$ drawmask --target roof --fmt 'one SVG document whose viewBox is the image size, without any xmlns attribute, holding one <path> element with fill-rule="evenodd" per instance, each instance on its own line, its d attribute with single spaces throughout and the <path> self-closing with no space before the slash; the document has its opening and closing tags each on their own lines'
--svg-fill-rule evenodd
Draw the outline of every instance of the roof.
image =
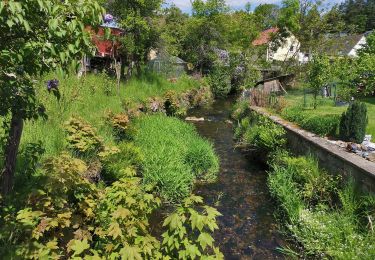
<svg viewBox="0 0 375 260">
<path fill-rule="evenodd" d="M 254 46 L 258 46 L 263 45 L 268 43 L 272 40 L 272 36 L 277 33 L 279 32 L 279 28 L 274 27 L 261 32 L 258 38 L 253 41 L 252 44 Z"/>
<path fill-rule="evenodd" d="M 356 46 L 365 35 L 366 34 L 351 34 L 349 35 L 341 35 L 329 36 L 328 45 L 324 50 L 326 54 L 334 56 L 338 55 L 340 56 L 344 55 L 348 55 L 352 49 Z"/>
<path fill-rule="evenodd" d="M 160 54 L 157 54 L 155 58 L 151 60 L 151 62 L 160 61 L 167 61 L 174 64 L 184 64 L 188 63 L 186 62 L 180 58 L 176 56 L 172 56 L 168 54 L 164 53 Z"/>
</svg>

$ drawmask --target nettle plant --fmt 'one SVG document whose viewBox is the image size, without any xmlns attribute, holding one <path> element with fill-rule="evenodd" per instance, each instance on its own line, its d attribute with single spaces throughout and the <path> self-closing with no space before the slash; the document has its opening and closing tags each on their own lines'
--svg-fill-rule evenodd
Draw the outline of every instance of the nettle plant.
<svg viewBox="0 0 375 260">
<path fill-rule="evenodd" d="M 46 116 L 43 106 L 37 102 L 35 92 L 35 81 L 41 74 L 53 70 L 64 71 L 81 58 L 83 54 L 92 50 L 90 33 L 85 30 L 86 25 L 97 26 L 102 20 L 103 9 L 96 1 L 88 0 L 75 1 L 45 0 L 34 1 L 30 0 L 20 1 L 9 0 L 0 2 L 0 99 L 0 117 L 10 118 L 7 141 L 5 147 L 4 169 L 2 171 L 2 193 L 7 194 L 12 190 L 17 154 L 22 133 L 24 120 L 35 119 L 41 116 Z"/>
</svg>

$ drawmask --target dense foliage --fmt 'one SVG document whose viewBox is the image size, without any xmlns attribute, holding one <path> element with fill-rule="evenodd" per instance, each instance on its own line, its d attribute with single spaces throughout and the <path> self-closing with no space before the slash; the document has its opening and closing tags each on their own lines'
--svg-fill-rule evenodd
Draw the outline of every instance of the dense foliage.
<svg viewBox="0 0 375 260">
<path fill-rule="evenodd" d="M 61 142 L 49 143 L 48 139 L 38 138 L 22 146 L 22 176 L 17 176 L 17 180 L 23 180 L 23 185 L 17 185 L 16 190 L 11 196 L 1 199 L 1 211 L 0 254 L 6 258 L 38 259 L 43 258 L 109 258 L 140 259 L 144 258 L 157 259 L 187 259 L 199 256 L 222 260 L 222 255 L 213 243 L 212 232 L 217 228 L 216 219 L 220 214 L 214 209 L 203 204 L 202 198 L 191 195 L 192 180 L 195 178 L 207 181 L 214 179 L 218 169 L 218 161 L 211 144 L 198 136 L 192 126 L 164 115 L 157 115 L 157 123 L 168 127 L 165 133 L 173 127 L 182 128 L 180 136 L 178 131 L 169 137 L 174 139 L 174 144 L 182 144 L 169 155 L 168 159 L 175 162 L 182 158 L 183 146 L 188 137 L 190 146 L 183 154 L 184 170 L 192 176 L 188 191 L 183 194 L 179 192 L 179 186 L 169 186 L 169 192 L 179 195 L 174 200 L 177 204 L 175 212 L 165 219 L 162 237 L 151 234 L 150 217 L 165 201 L 160 198 L 156 183 L 147 180 L 146 172 L 152 160 L 160 161 L 165 155 L 161 152 L 151 157 L 146 157 L 150 151 L 139 145 L 133 133 L 141 133 L 141 129 L 131 123 L 135 116 L 139 117 L 142 112 L 155 112 L 150 109 L 139 110 L 143 103 L 138 103 L 138 114 L 129 108 L 129 100 L 122 109 L 120 99 L 108 95 L 106 86 L 95 85 L 101 82 L 101 76 L 94 76 L 93 86 L 87 84 L 78 89 L 68 87 L 61 91 L 61 101 L 42 95 L 38 97 L 50 101 L 49 108 L 58 115 L 55 121 L 57 128 L 67 130 L 61 134 Z M 187 96 L 182 91 L 187 91 L 190 102 L 185 106 L 196 105 L 206 102 L 205 92 L 195 88 L 195 84 L 189 84 L 181 89 L 175 95 Z M 116 100 L 112 107 L 116 113 L 106 111 L 98 106 L 96 99 L 99 95 L 101 99 L 110 98 Z M 86 106 L 93 102 L 97 108 L 89 113 L 83 112 L 73 117 L 72 108 L 82 105 Z M 147 96 L 163 91 L 154 86 L 153 92 L 142 95 L 144 102 L 148 102 Z M 150 131 L 145 134 L 154 140 L 158 140 L 157 132 Z M 59 145 L 57 152 L 50 146 Z M 75 83 L 79 79 L 67 79 L 68 84 L 70 80 Z M 95 111 L 100 115 L 91 115 Z M 129 141 L 134 136 L 134 142 Z M 162 108 L 160 112 L 167 112 Z"/>
<path fill-rule="evenodd" d="M 211 144 L 198 136 L 193 126 L 180 121 L 174 118 L 170 118 L 160 115 L 142 117 L 136 120 L 135 125 L 137 130 L 133 138 L 135 145 L 141 148 L 144 154 L 145 158 L 143 169 L 144 183 L 155 185 L 157 190 L 161 193 L 162 197 L 170 201 L 177 201 L 187 196 L 191 192 L 195 179 L 199 180 L 212 181 L 216 179 L 216 175 L 218 171 L 218 159 L 215 154 Z"/>
<path fill-rule="evenodd" d="M 372 259 L 375 255 L 374 244 L 374 237 L 370 227 L 374 214 L 375 205 L 373 195 L 365 194 L 356 191 L 352 182 L 344 185 L 327 173 L 318 168 L 317 164 L 312 158 L 300 157 L 295 158 L 284 152 L 275 153 L 274 159 L 271 163 L 272 169 L 269 175 L 269 187 L 272 194 L 280 204 L 288 228 L 297 241 L 301 242 L 304 247 L 306 256 L 316 256 L 329 257 L 341 259 Z"/>
<path fill-rule="evenodd" d="M 323 136 L 336 136 L 340 120 L 340 117 L 335 115 L 323 115 L 308 113 L 301 107 L 295 107 L 291 108 L 287 108 L 282 111 L 282 116 L 286 119 L 297 124 L 301 127 L 318 135 Z"/>
<path fill-rule="evenodd" d="M 42 1 L 1 1 L 0 6 L 0 35 L 2 40 L 0 44 L 0 82 L 1 86 L 0 97 L 2 101 L 0 105 L 0 116 L 9 118 L 6 127 L 8 135 L 5 151 L 6 156 L 2 173 L 2 194 L 9 193 L 13 185 L 17 153 L 22 134 L 24 119 L 35 119 L 41 116 L 45 117 L 45 110 L 42 104 L 38 103 L 36 99 L 35 78 L 44 73 L 58 68 L 62 71 L 67 71 L 71 64 L 76 65 L 76 60 L 82 57 L 85 52 L 89 52 L 91 48 L 90 34 L 84 29 L 88 25 L 95 26 L 101 23 L 103 10 L 96 1 Z M 51 80 L 48 84 L 47 88 L 59 98 L 58 87 L 58 82 Z"/>
<path fill-rule="evenodd" d="M 284 136 L 275 131 L 278 127 L 268 120 L 258 120 L 258 124 L 253 125 L 247 116 L 249 112 L 244 104 L 239 104 L 233 114 L 235 119 L 242 119 L 236 131 L 238 141 L 244 140 L 249 132 L 251 137 L 246 146 L 262 151 L 266 150 L 270 154 L 268 163 L 270 167 L 270 171 L 268 175 L 268 184 L 271 194 L 278 203 L 279 207 L 276 216 L 285 223 L 286 228 L 293 238 L 303 246 L 303 252 L 294 252 L 290 249 L 284 250 L 302 258 L 316 258 L 314 257 L 345 259 L 371 259 L 375 257 L 374 238 L 372 224 L 375 215 L 375 200 L 372 194 L 363 193 L 356 189 L 353 181 L 340 179 L 339 174 L 334 176 L 319 167 L 318 163 L 313 157 L 294 157 L 285 150 L 282 145 L 285 141 Z M 250 119 L 255 117 L 250 115 Z"/>
</svg>

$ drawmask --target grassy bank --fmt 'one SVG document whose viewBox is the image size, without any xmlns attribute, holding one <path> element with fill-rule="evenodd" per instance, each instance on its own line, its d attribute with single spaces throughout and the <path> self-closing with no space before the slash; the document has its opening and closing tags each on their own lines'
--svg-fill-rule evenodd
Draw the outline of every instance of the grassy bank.
<svg viewBox="0 0 375 260">
<path fill-rule="evenodd" d="M 356 185 L 351 181 L 345 181 L 338 177 L 343 174 L 339 172 L 334 176 L 321 169 L 315 159 L 311 157 L 297 157 L 288 153 L 283 145 L 285 144 L 285 131 L 270 120 L 262 116 L 248 112 L 245 105 L 238 105 L 234 112 L 234 116 L 239 122 L 236 132 L 238 140 L 246 147 L 250 147 L 267 155 L 270 168 L 268 179 L 268 185 L 271 193 L 279 206 L 277 217 L 285 226 L 295 241 L 303 246 L 303 253 L 294 252 L 293 255 L 304 258 L 351 259 L 374 259 L 375 255 L 373 221 L 375 217 L 375 199 L 374 195 L 361 192 L 356 189 Z M 292 252 L 288 249 L 281 251 Z"/>
<path fill-rule="evenodd" d="M 211 96 L 210 89 L 202 88 L 199 82 L 185 76 L 173 84 L 162 78 L 150 75 L 133 80 L 121 88 L 119 96 L 112 80 L 104 76 L 91 75 L 82 79 L 71 77 L 60 80 L 60 96 L 58 100 L 46 90 L 42 80 L 37 98 L 46 105 L 48 119 L 27 122 L 18 163 L 18 169 L 15 188 L 11 196 L 0 198 L 0 255 L 5 259 L 44 259 L 48 258 L 113 259 L 168 259 L 204 257 L 210 259 L 224 259 L 219 249 L 215 247 L 212 233 L 217 228 L 216 217 L 220 215 L 215 209 L 203 204 L 203 199 L 190 193 L 195 180 L 213 181 L 218 170 L 218 160 L 211 144 L 199 136 L 192 125 L 166 115 L 181 115 L 187 108 L 207 102 Z M 152 236 L 151 218 L 154 211 L 164 203 L 173 211 L 164 220 L 161 237 Z"/>
<path fill-rule="evenodd" d="M 22 147 L 29 143 L 41 142 L 46 151 L 44 155 L 55 155 L 61 152 L 64 148 L 64 135 L 63 124 L 72 116 L 83 118 L 97 129 L 98 133 L 103 137 L 105 142 L 109 143 L 113 143 L 110 127 L 106 124 L 104 119 L 109 111 L 116 113 L 123 111 L 126 104 L 130 102 L 137 103 L 145 102 L 152 97 L 162 97 L 166 92 L 171 90 L 178 94 L 192 89 L 196 89 L 201 86 L 199 82 L 187 77 L 180 78 L 175 84 L 162 77 L 151 74 L 132 79 L 125 84 L 121 84 L 120 91 L 118 94 L 115 81 L 104 75 L 94 75 L 90 74 L 85 77 L 79 79 L 74 75 L 63 78 L 55 75 L 49 75 L 40 81 L 37 96 L 41 103 L 45 105 L 48 120 L 44 120 L 28 121 L 25 126 L 24 133 L 22 140 Z M 54 95 L 47 91 L 45 84 L 46 80 L 56 78 L 60 81 L 59 89 L 61 96 L 59 102 Z"/>
<path fill-rule="evenodd" d="M 307 95 L 305 100 L 303 90 L 290 90 L 285 97 L 287 103 L 285 108 L 281 114 L 285 119 L 296 123 L 307 130 L 311 131 L 322 136 L 335 134 L 332 132 L 338 124 L 342 114 L 347 108 L 346 106 L 342 107 L 335 106 L 332 99 L 318 97 L 318 105 L 317 109 L 313 109 L 313 100 L 311 95 Z M 367 133 L 375 137 L 375 98 L 365 98 L 361 99 L 367 106 L 368 112 L 369 123 L 367 127 Z M 307 106 L 303 107 L 305 102 Z"/>
</svg>

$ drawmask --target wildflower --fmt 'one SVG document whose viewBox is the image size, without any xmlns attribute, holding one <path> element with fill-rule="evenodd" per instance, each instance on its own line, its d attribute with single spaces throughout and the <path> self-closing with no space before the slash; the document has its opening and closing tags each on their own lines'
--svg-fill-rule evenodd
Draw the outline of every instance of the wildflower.
<svg viewBox="0 0 375 260">
<path fill-rule="evenodd" d="M 114 17 L 110 14 L 105 14 L 104 18 L 104 22 L 107 23 L 111 23 L 114 19 Z"/>
<path fill-rule="evenodd" d="M 47 87 L 48 91 L 51 91 L 53 89 L 58 89 L 59 83 L 60 82 L 56 79 L 52 79 L 54 80 L 48 80 L 47 83 Z"/>
</svg>

